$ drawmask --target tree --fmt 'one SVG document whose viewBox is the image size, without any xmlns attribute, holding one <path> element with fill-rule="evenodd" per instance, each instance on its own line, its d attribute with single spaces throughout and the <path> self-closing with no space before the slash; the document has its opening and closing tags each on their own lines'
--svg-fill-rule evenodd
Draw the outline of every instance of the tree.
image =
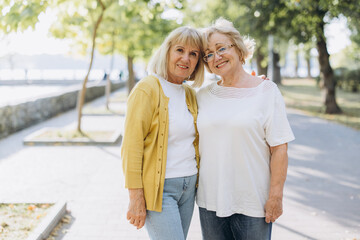
<svg viewBox="0 0 360 240">
<path fill-rule="evenodd" d="M 85 101 L 86 86 L 93 62 L 97 31 L 102 20 L 106 7 L 105 2 L 108 4 L 110 0 L 89 0 L 67 1 L 61 0 L 45 1 L 41 0 L 25 1 L 11 1 L 5 0 L 1 3 L 5 10 L 5 14 L 0 19 L 0 28 L 6 33 L 13 31 L 22 31 L 30 27 L 34 28 L 36 23 L 38 22 L 38 16 L 49 7 L 54 7 L 56 6 L 60 13 L 59 18 L 68 22 L 60 27 L 71 26 L 75 29 L 77 25 L 79 31 L 75 33 L 70 31 L 65 34 L 61 35 L 59 31 L 54 32 L 55 37 L 63 38 L 68 37 L 79 38 L 78 34 L 82 37 L 84 37 L 83 41 L 89 40 L 89 35 L 91 40 L 91 56 L 88 71 L 83 82 L 82 88 L 79 92 L 77 103 L 78 115 L 78 119 L 77 130 L 81 132 L 81 124 L 82 108 Z M 89 19 L 84 18 L 85 14 Z M 83 29 L 86 29 L 85 34 Z"/>
<path fill-rule="evenodd" d="M 316 25 L 317 27 L 317 31 L 315 34 L 317 41 L 316 40 L 317 49 L 319 53 L 319 59 L 320 71 L 323 78 L 325 90 L 326 91 L 325 100 L 325 108 L 326 106 L 325 112 L 331 114 L 336 113 L 340 113 L 342 112 L 336 101 L 336 84 L 334 78 L 333 70 L 330 64 L 329 57 L 331 56 L 328 52 L 327 47 L 326 38 L 324 34 L 324 30 L 325 22 L 323 21 L 318 21 Z M 326 12 L 320 8 L 317 8 L 316 11 L 319 17 L 320 18 L 324 19 Z"/>
<path fill-rule="evenodd" d="M 312 78 L 311 71 L 311 50 L 314 46 L 314 43 L 311 41 L 308 42 L 303 45 L 304 56 L 307 64 L 307 76 L 308 78 Z"/>
<path fill-rule="evenodd" d="M 270 1 L 256 0 L 251 1 L 241 0 L 226 0 L 224 1 L 217 0 L 213 1 L 205 1 L 201 7 L 196 6 L 192 6 L 192 8 L 186 10 L 186 15 L 188 19 L 192 19 L 192 22 L 196 23 L 200 23 L 206 26 L 211 22 L 215 21 L 218 17 L 223 17 L 233 22 L 235 27 L 237 28 L 242 36 L 249 36 L 256 40 L 256 48 L 254 54 L 257 63 L 258 73 L 267 75 L 268 51 L 268 36 L 273 34 L 275 39 L 274 44 L 274 56 L 277 56 L 283 46 L 278 37 L 281 30 L 276 28 L 269 23 L 270 16 L 269 5 L 274 4 Z M 280 83 L 280 78 L 278 79 L 272 79 Z M 278 66 L 279 62 L 276 62 L 274 66 Z M 209 20 L 207 22 L 203 20 L 204 18 Z M 276 75 L 280 77 L 280 72 Z M 287 31 L 282 31 L 284 34 Z"/>
<path fill-rule="evenodd" d="M 341 113 L 341 111 L 336 102 L 335 91 L 335 83 L 331 66 L 329 60 L 329 54 L 327 50 L 326 38 L 324 34 L 324 26 L 332 19 L 342 15 L 348 18 L 349 25 L 352 27 L 353 31 L 359 30 L 358 20 L 360 16 L 360 5 L 354 0 L 339 1 L 327 0 L 313 1 L 309 0 L 258 0 L 249 1 L 243 0 L 237 1 L 233 1 L 242 6 L 245 10 L 242 12 L 238 10 L 238 16 L 242 21 L 241 29 L 246 29 L 246 25 L 252 28 L 258 28 L 249 33 L 258 41 L 259 36 L 268 36 L 270 33 L 279 38 L 286 39 L 295 39 L 297 44 L 301 42 L 305 43 L 315 40 L 317 49 L 319 53 L 319 62 L 321 75 L 324 80 L 325 93 L 325 113 Z M 260 45 L 265 43 L 260 41 Z M 354 40 L 357 37 L 353 36 Z"/>
<path fill-rule="evenodd" d="M 324 32 L 324 26 L 333 19 L 343 15 L 348 18 L 348 22 L 354 26 L 359 26 L 358 21 L 360 14 L 360 6 L 357 1 L 353 0 L 337 1 L 339 0 L 321 0 L 317 1 L 305 0 L 273 0 L 273 2 L 280 5 L 267 10 L 271 13 L 270 18 L 276 26 L 286 30 L 297 43 L 305 43 L 315 41 L 317 49 L 319 54 L 318 58 L 320 67 L 321 76 L 324 82 L 325 98 L 324 102 L 325 108 L 325 112 L 331 114 L 341 113 L 341 110 L 336 101 L 336 85 L 332 68 L 329 59 L 330 56 L 328 52 L 326 38 Z"/>
<path fill-rule="evenodd" d="M 82 111 L 85 100 L 86 92 L 86 87 L 92 66 L 94 57 L 95 46 L 96 46 L 97 31 L 102 21 L 103 17 L 105 11 L 107 6 L 104 5 L 104 1 L 103 3 L 102 0 L 97 0 L 97 2 L 96 7 L 90 10 L 90 11 L 94 11 L 98 10 L 99 7 L 100 9 L 100 13 L 93 24 L 92 35 L 92 43 L 91 52 L 90 63 L 88 69 L 88 71 L 83 82 L 81 91 L 79 91 L 77 103 L 78 119 L 77 127 L 77 131 L 82 132 L 81 127 Z"/>
<path fill-rule="evenodd" d="M 82 111 L 85 100 L 86 92 L 86 87 L 92 67 L 98 34 L 99 29 L 103 20 L 105 12 L 110 6 L 116 2 L 115 0 L 79 0 L 77 1 L 60 1 L 61 3 L 57 5 L 58 9 L 58 21 L 52 26 L 50 30 L 55 37 L 60 38 L 69 38 L 74 40 L 74 43 L 81 47 L 83 52 L 86 52 L 90 44 L 91 47 L 89 67 L 86 75 L 83 81 L 81 90 L 79 92 L 77 102 L 78 119 L 77 124 L 77 131 L 81 132 L 82 115 Z"/>
<path fill-rule="evenodd" d="M 154 46 L 158 45 L 161 38 L 174 27 L 174 23 L 162 19 L 160 14 L 167 8 L 174 6 L 181 9 L 181 1 L 161 1 L 156 3 L 146 0 L 124 0 L 120 1 L 116 0 L 62 0 L 44 1 L 40 0 L 26 1 L 18 1 L 2 0 L 2 5 L 5 13 L 0 19 L 0 29 L 6 33 L 13 31 L 24 30 L 30 27 L 34 27 L 38 20 L 38 16 L 49 7 L 56 8 L 58 19 L 52 26 L 50 31 L 54 37 L 72 39 L 74 47 L 81 53 L 86 54 L 88 49 L 91 48 L 89 65 L 87 73 L 82 84 L 82 88 L 79 92 L 77 104 L 78 116 L 77 130 L 81 132 L 81 128 L 82 108 L 85 101 L 86 86 L 93 62 L 96 45 L 98 40 L 103 47 L 103 43 L 107 41 L 107 34 L 111 32 L 111 37 L 114 51 L 122 53 L 126 55 L 128 60 L 130 90 L 134 84 L 133 61 L 134 57 L 146 57 L 150 55 Z M 109 26 L 109 18 L 113 22 Z M 104 20 L 105 24 L 101 24 Z"/>
<path fill-rule="evenodd" d="M 30 27 L 34 29 L 35 25 L 38 21 L 38 16 L 48 8 L 52 3 L 51 1 L 39 0 L 28 1 L 24 2 L 22 1 L 0 0 L 0 3 L 2 15 L 0 15 L 0 29 L 5 35 L 11 32 L 24 31 Z"/>
<path fill-rule="evenodd" d="M 113 32 L 112 37 L 111 55 L 111 60 L 109 72 L 107 75 L 106 82 L 105 94 L 106 98 L 106 109 L 109 110 L 110 108 L 109 106 L 110 102 L 111 84 L 110 75 L 113 69 L 114 61 L 115 42 L 115 32 Z"/>
<path fill-rule="evenodd" d="M 104 54 L 110 52 L 114 43 L 114 51 L 127 56 L 129 79 L 127 80 L 129 93 L 135 84 L 135 75 L 133 69 L 133 65 L 135 58 L 147 59 L 152 53 L 154 48 L 158 46 L 169 32 L 173 29 L 178 26 L 173 20 L 167 20 L 162 18 L 161 14 L 168 9 L 172 8 L 177 9 L 182 9 L 181 1 L 163 1 L 155 3 L 146 1 L 137 1 L 136 4 L 114 4 L 109 9 L 108 13 L 104 20 L 104 26 L 100 29 L 102 37 L 99 40 L 99 52 Z"/>
</svg>

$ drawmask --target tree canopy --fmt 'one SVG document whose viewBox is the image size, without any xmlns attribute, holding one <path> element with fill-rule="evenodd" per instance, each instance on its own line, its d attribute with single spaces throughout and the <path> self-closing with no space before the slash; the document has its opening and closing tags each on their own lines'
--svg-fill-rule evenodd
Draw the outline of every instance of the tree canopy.
<svg viewBox="0 0 360 240">
<path fill-rule="evenodd" d="M 35 25 L 38 21 L 38 16 L 43 12 L 51 5 L 50 1 L 41 0 L 31 1 L 18 1 L 4 0 L 0 0 L 1 11 L 0 20 L 0 29 L 3 33 L 7 34 L 11 32 L 22 31 L 26 30 L 30 27 L 35 28 Z"/>
</svg>

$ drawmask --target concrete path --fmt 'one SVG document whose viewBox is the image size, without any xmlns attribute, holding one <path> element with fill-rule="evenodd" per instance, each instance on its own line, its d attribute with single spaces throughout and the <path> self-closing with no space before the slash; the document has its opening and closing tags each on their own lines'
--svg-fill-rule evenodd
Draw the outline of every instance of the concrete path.
<svg viewBox="0 0 360 240">
<path fill-rule="evenodd" d="M 321 239 L 325 240 L 338 239 L 360 240 L 360 132 L 347 127 L 316 118 L 306 116 L 294 110 L 288 110 L 288 116 L 297 140 L 289 144 L 289 163 L 288 176 L 285 187 L 284 214 L 275 225 L 273 232 L 274 239 Z"/>
<path fill-rule="evenodd" d="M 12 135 L 0 141 L 0 202 L 52 202 L 60 200 L 66 200 L 73 219 L 70 224 L 65 226 L 67 233 L 59 235 L 55 240 L 117 240 L 148 239 L 145 229 L 135 230 L 125 219 L 128 201 L 122 173 L 120 154 L 120 146 L 83 146 L 79 147 L 59 146 L 23 146 L 22 139 L 29 134 L 44 127 L 68 126 L 75 125 L 76 111 L 71 111 Z M 289 168 L 284 200 L 284 214 L 273 227 L 273 239 L 278 240 L 321 239 L 325 240 L 338 239 L 360 240 L 360 132 L 340 125 L 304 115 L 291 109 L 288 116 L 297 139 L 289 145 Z M 124 117 L 118 116 L 88 116 L 83 119 L 84 129 L 122 129 Z M 201 233 L 197 208 L 195 211 L 188 239 L 201 240 Z M 102 98 L 91 103 L 95 105 L 101 104 L 106 100 Z"/>
</svg>

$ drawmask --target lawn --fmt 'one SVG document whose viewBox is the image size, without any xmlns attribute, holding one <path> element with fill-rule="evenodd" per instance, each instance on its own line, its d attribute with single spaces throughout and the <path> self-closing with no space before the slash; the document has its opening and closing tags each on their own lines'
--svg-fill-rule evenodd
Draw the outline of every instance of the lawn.
<svg viewBox="0 0 360 240">
<path fill-rule="evenodd" d="M 18 204 L 0 204 L 0 240 L 21 240 L 25 239 L 31 233 L 40 222 L 43 217 L 47 214 L 47 210 L 53 205 L 51 204 L 26 204 L 20 203 Z"/>
<path fill-rule="evenodd" d="M 279 87 L 284 97 L 284 99 L 288 108 L 293 108 L 301 110 L 310 115 L 315 116 L 340 123 L 351 127 L 360 130 L 360 93 L 353 93 L 344 91 L 337 88 L 336 95 L 337 102 L 343 112 L 342 114 L 338 114 L 332 115 L 324 113 L 325 108 L 323 102 L 324 97 L 323 92 L 320 88 L 316 86 L 316 81 L 312 79 L 283 79 L 282 83 Z"/>
</svg>

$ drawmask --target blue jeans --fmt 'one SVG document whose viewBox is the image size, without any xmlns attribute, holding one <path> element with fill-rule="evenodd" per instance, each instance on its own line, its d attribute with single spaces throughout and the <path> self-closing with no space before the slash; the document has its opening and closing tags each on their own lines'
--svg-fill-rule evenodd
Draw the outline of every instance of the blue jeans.
<svg viewBox="0 0 360 240">
<path fill-rule="evenodd" d="M 271 240 L 271 235 L 272 223 L 266 223 L 264 218 L 251 217 L 241 214 L 234 214 L 228 217 L 218 217 L 214 211 L 209 211 L 204 208 L 199 208 L 200 219 L 203 238 L 203 240 Z"/>
<path fill-rule="evenodd" d="M 185 240 L 188 232 L 194 208 L 194 199 L 195 201 L 197 175 L 187 177 L 173 178 L 165 179 L 162 204 L 162 212 L 147 211 L 145 226 L 151 240 Z"/>
</svg>

